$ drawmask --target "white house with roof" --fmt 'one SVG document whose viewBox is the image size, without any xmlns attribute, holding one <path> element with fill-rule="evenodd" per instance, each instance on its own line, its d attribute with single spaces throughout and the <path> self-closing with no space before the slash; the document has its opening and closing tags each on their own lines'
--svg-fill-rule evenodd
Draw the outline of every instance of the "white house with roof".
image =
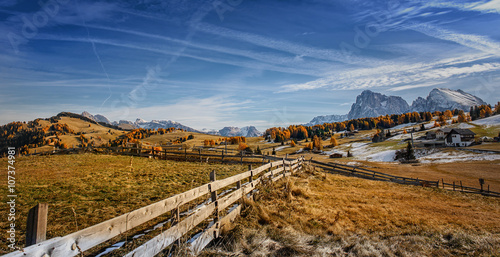
<svg viewBox="0 0 500 257">
<path fill-rule="evenodd" d="M 470 146 L 475 140 L 475 133 L 468 129 L 451 129 L 446 135 L 444 139 L 445 139 L 445 145 L 448 146 L 453 146 L 457 147 L 462 146 Z"/>
</svg>

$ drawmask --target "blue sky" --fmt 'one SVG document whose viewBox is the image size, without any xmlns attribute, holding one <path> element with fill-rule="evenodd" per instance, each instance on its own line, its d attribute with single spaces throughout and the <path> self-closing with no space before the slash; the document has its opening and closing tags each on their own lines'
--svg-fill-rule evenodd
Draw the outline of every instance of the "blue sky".
<svg viewBox="0 0 500 257">
<path fill-rule="evenodd" d="M 402 97 L 410 103 L 418 96 L 425 97 L 433 87 L 460 89 L 478 96 L 492 104 L 499 100 L 500 62 L 500 0 L 470 1 L 419 0 L 409 1 L 379 1 L 337 0 L 283 1 L 235 0 L 197 1 L 192 0 L 92 1 L 59 0 L 25 1 L 2 0 L 0 6 L 0 125 L 15 120 L 31 120 L 38 117 L 49 117 L 62 111 L 100 113 L 113 120 L 170 119 L 198 129 L 219 129 L 225 126 L 239 126 L 254 125 L 260 129 L 276 126 L 305 123 L 317 115 L 346 114 L 357 95 L 366 89 Z"/>
</svg>

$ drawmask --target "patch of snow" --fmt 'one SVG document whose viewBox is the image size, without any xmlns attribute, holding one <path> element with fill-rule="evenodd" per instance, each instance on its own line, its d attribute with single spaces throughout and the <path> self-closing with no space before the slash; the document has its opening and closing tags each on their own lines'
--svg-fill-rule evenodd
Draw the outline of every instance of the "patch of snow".
<svg viewBox="0 0 500 257">
<path fill-rule="evenodd" d="M 387 150 L 385 151 L 384 151 L 373 154 L 366 156 L 366 160 L 368 161 L 379 162 L 394 162 L 394 158 L 395 156 L 396 150 Z"/>
<path fill-rule="evenodd" d="M 291 146 L 281 146 L 276 148 L 275 147 L 275 151 L 280 151 L 286 148 L 289 148 Z"/>
<path fill-rule="evenodd" d="M 474 128 L 474 126 L 466 123 L 461 123 L 456 127 L 462 129 L 467 129 Z"/>
<path fill-rule="evenodd" d="M 490 117 L 477 120 L 470 122 L 477 125 L 495 126 L 500 126 L 500 114 L 498 114 Z"/>
<path fill-rule="evenodd" d="M 300 153 L 304 151 L 304 150 L 305 149 L 301 148 L 294 153 Z"/>
<path fill-rule="evenodd" d="M 417 124 L 415 123 L 407 123 L 405 124 L 401 124 L 391 128 L 388 130 L 394 130 L 403 129 L 409 127 L 411 127 Z"/>
<path fill-rule="evenodd" d="M 365 147 L 369 145 L 369 143 L 353 143 L 349 146 L 353 148 L 361 148 Z"/>
<path fill-rule="evenodd" d="M 408 134 L 402 134 L 396 135 L 387 139 L 388 140 L 396 140 L 398 141 L 406 139 L 411 138 L 411 134 L 407 133 Z"/>
<path fill-rule="evenodd" d="M 97 255 L 96 257 L 99 257 L 109 253 L 115 250 L 120 248 L 121 247 L 125 244 L 125 241 L 120 241 L 122 242 L 119 242 L 115 244 L 110 247 L 109 247 L 103 252 Z"/>
<path fill-rule="evenodd" d="M 433 128 L 434 124 L 434 122 L 430 122 L 428 123 L 423 126 L 427 129 Z"/>
<path fill-rule="evenodd" d="M 349 162 L 345 165 L 354 166 L 359 166 L 362 164 L 358 162 Z"/>
<path fill-rule="evenodd" d="M 341 154 L 345 156 L 347 156 L 347 152 L 345 151 L 336 150 L 332 150 L 330 151 L 322 152 L 322 154 L 329 155 L 333 155 L 331 154 L 337 153 Z"/>
<path fill-rule="evenodd" d="M 451 151 L 449 152 L 439 152 L 428 155 L 424 157 L 419 158 L 420 163 L 448 163 L 455 162 L 476 161 L 483 161 L 488 160 L 486 161 L 500 160 L 500 154 L 471 153 Z"/>
</svg>

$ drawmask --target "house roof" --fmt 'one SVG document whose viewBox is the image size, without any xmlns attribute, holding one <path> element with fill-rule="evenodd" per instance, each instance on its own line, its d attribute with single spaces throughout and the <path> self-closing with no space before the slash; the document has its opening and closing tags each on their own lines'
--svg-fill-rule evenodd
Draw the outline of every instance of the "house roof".
<svg viewBox="0 0 500 257">
<path fill-rule="evenodd" d="M 447 133 L 451 132 L 452 129 L 450 128 L 441 128 L 436 131 L 444 131 L 442 132 Z"/>
<path fill-rule="evenodd" d="M 469 129 L 451 129 L 453 130 L 449 132 L 451 133 L 455 133 L 454 132 L 461 135 L 477 135 Z"/>
</svg>

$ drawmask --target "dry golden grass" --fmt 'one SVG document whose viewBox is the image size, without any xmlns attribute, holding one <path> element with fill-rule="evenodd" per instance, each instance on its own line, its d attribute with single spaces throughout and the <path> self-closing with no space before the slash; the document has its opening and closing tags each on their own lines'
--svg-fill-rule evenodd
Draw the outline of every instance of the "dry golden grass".
<svg viewBox="0 0 500 257">
<path fill-rule="evenodd" d="M 18 237 L 19 246 L 23 245 L 26 226 L 26 219 L 28 210 L 40 202 L 49 203 L 47 238 L 62 236 L 109 219 L 176 194 L 209 182 L 209 174 L 212 170 L 216 171 L 218 178 L 223 178 L 237 174 L 247 170 L 247 166 L 166 161 L 135 157 L 101 155 L 89 154 L 77 154 L 73 155 L 62 155 L 21 157 L 16 160 L 17 215 Z M 0 184 L 5 185 L 0 188 L 1 195 L 7 195 L 6 168 L 0 172 Z M 6 231 L 9 225 L 6 218 L 0 220 L 0 229 Z M 0 208 L 0 216 L 7 217 L 8 210 L 6 205 Z M 8 250 L 4 240 L 0 244 L 0 255 Z M 0 161 L 0 167 L 7 167 L 7 159 L 3 157 Z"/>
<path fill-rule="evenodd" d="M 490 150 L 496 151 L 500 151 L 500 142 L 493 142 L 491 143 L 484 143 L 480 145 L 477 145 L 473 146 L 467 148 L 471 149 Z"/>
<path fill-rule="evenodd" d="M 255 202 L 249 202 L 242 215 L 235 224 L 235 229 L 216 242 L 204 252 L 203 256 L 455 256 L 459 255 L 490 256 L 498 256 L 500 249 L 500 203 L 498 199 L 447 191 L 359 179 L 310 171 L 310 172 L 278 183 L 271 187 L 261 188 L 261 192 Z"/>
</svg>

